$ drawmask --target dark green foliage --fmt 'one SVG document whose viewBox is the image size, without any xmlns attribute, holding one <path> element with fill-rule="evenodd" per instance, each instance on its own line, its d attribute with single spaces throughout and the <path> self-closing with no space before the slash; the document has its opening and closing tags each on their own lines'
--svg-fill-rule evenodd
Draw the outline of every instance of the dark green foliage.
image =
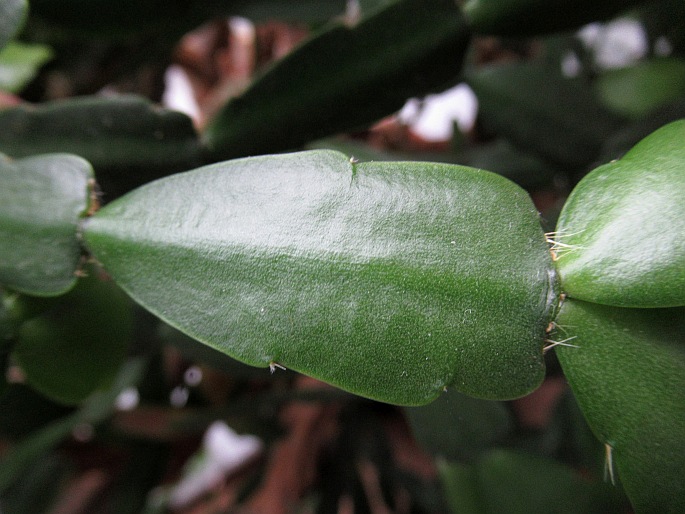
<svg viewBox="0 0 685 514">
<path fill-rule="evenodd" d="M 350 25 L 342 22 L 334 24 L 301 46 L 262 76 L 242 95 L 228 102 L 203 134 L 211 156 L 215 160 L 294 149 L 311 140 L 342 131 L 361 128 L 400 108 L 408 97 L 423 95 L 454 83 L 459 75 L 471 32 L 452 0 L 405 0 L 393 2 Z"/>
<path fill-rule="evenodd" d="M 531 36 L 572 29 L 587 23 L 610 18 L 640 3 L 645 3 L 645 0 L 607 0 L 599 2 L 592 0 L 569 1 L 565 0 L 467 0 L 464 6 L 465 13 L 477 32 L 501 36 Z"/>
<path fill-rule="evenodd" d="M 599 154 L 603 141 L 621 127 L 621 118 L 604 107 L 581 79 L 570 79 L 562 76 L 559 64 L 554 65 L 541 62 L 531 62 L 483 67 L 465 77 L 479 99 L 481 124 L 486 131 L 504 136 L 517 145 L 566 168 L 576 168 L 586 166 L 593 162 Z"/>
<path fill-rule="evenodd" d="M 155 178 L 200 165 L 200 149 L 196 133 L 189 118 L 181 113 L 160 108 L 145 99 L 131 95 L 112 98 L 85 97 L 42 104 L 38 107 L 20 106 L 0 111 L 0 151 L 15 158 L 53 152 L 69 152 L 87 159 L 96 171 L 99 185 L 105 189 L 108 195 L 118 195 Z"/>
<path fill-rule="evenodd" d="M 618 474 L 635 508 L 641 512 L 681 512 L 685 507 L 685 496 L 682 491 L 681 471 L 685 466 L 685 318 L 684 308 L 660 309 L 621 309 L 567 299 L 557 319 L 557 337 L 567 339 L 573 346 L 559 348 L 557 352 L 567 377 L 596 436 L 608 446 L 608 466 L 616 466 L 609 471 Z"/>
</svg>

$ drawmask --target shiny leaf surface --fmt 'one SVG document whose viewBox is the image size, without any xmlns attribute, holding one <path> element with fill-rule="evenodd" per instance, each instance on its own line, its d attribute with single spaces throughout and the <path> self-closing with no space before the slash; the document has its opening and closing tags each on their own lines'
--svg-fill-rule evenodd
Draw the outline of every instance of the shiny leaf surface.
<svg viewBox="0 0 685 514">
<path fill-rule="evenodd" d="M 535 209 L 526 193 L 513 183 L 493 173 L 457 166 L 421 163 L 352 163 L 342 154 L 330 151 L 311 152 L 243 159 L 210 166 L 154 182 L 106 206 L 85 225 L 85 243 L 112 276 L 138 302 L 178 329 L 244 362 L 261 367 L 277 362 L 364 396 L 399 404 L 424 404 L 434 399 L 449 385 L 474 396 L 499 399 L 523 395 L 537 387 L 543 378 L 542 339 L 555 297 L 551 262 Z"/>
<path fill-rule="evenodd" d="M 603 306 L 579 301 L 565 300 L 557 319 L 559 339 L 575 338 L 568 342 L 578 347 L 557 347 L 557 354 L 584 415 L 598 438 L 611 447 L 610 457 L 622 483 L 637 512 L 676 513 L 685 511 L 685 486 L 681 475 L 685 467 L 685 310 L 681 308 L 663 309 L 629 309 Z"/>
<path fill-rule="evenodd" d="M 564 292 L 576 298 L 602 304 L 631 307 L 664 307 L 685 305 L 685 180 L 685 119 L 661 128 L 640 142 L 620 160 L 599 167 L 586 176 L 573 190 L 560 215 L 557 226 L 558 266 Z"/>
<path fill-rule="evenodd" d="M 66 154 L 51 154 L 14 161 L 4 156 L 0 156 L 0 283 L 19 292 L 41 296 L 49 296 L 63 293 L 70 289 L 76 281 L 75 272 L 77 268 L 81 251 L 77 233 L 79 220 L 89 207 L 92 172 L 90 164 L 81 158 Z"/>
</svg>

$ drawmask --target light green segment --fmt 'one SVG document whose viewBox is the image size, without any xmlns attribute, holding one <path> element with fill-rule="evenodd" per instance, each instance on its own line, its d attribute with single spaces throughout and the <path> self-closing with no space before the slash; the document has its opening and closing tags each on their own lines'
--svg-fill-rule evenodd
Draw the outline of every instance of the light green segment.
<svg viewBox="0 0 685 514">
<path fill-rule="evenodd" d="M 586 176 L 572 192 L 559 217 L 556 236 L 559 273 L 563 291 L 575 298 L 602 304 L 629 307 L 665 307 L 685 305 L 685 187 L 685 119 L 661 128 L 640 142 L 620 160 L 599 167 Z"/>
<path fill-rule="evenodd" d="M 77 232 L 80 218 L 88 209 L 90 184 L 93 174 L 90 164 L 79 157 L 66 154 L 51 154 L 14 161 L 0 155 L 0 284 L 20 292 L 41 296 L 50 296 L 64 293 L 72 287 L 76 280 L 75 274 L 81 250 Z"/>
<path fill-rule="evenodd" d="M 0 51 L 0 89 L 14 93 L 19 93 L 30 81 L 34 79 L 40 67 L 51 59 L 53 55 L 51 48 L 45 45 L 37 44 L 28 44 L 16 42 L 12 42 Z"/>
</svg>

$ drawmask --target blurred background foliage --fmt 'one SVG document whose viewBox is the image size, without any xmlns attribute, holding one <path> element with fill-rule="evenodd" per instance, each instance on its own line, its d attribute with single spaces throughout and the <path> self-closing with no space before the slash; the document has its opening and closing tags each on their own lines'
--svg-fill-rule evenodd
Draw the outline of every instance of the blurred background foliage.
<svg viewBox="0 0 685 514">
<path fill-rule="evenodd" d="M 594 166 L 617 158 L 653 129 L 685 115 L 685 3 L 680 0 L 608 2 L 609 7 L 571 18 L 564 13 L 588 11 L 574 2 L 558 2 L 535 18 L 544 29 L 523 22 L 502 28 L 485 16 L 474 36 L 452 1 L 437 2 L 427 18 L 412 0 L 295 0 L 175 1 L 143 0 L 31 0 L 28 16 L 25 1 L 1 2 L 0 103 L 0 151 L 16 158 L 56 150 L 82 155 L 93 164 L 105 203 L 150 180 L 224 157 L 308 148 L 336 148 L 361 160 L 429 160 L 464 164 L 501 173 L 529 191 L 550 231 L 568 191 Z M 0 357 L 5 371 L 0 399 L 0 510 L 4 513 L 67 512 L 305 512 L 372 513 L 629 512 L 631 508 L 620 487 L 604 480 L 605 450 L 593 437 L 561 373 L 553 351 L 547 354 L 548 376 L 542 387 L 528 397 L 508 402 L 479 401 L 451 391 L 426 408 L 399 408 L 361 399 L 281 369 L 272 374 L 246 366 L 193 341 L 137 307 L 95 270 L 74 291 L 58 299 L 38 299 L 0 290 Z M 261 444 L 250 446 L 238 436 L 221 435 L 214 446 L 208 443 L 207 429 L 219 419 L 239 433 L 259 436 Z M 431 95 L 457 86 L 466 92 L 457 115 Z M 216 455 L 240 455 L 236 465 Z M 424 127 L 447 126 L 437 135 Z"/>
</svg>

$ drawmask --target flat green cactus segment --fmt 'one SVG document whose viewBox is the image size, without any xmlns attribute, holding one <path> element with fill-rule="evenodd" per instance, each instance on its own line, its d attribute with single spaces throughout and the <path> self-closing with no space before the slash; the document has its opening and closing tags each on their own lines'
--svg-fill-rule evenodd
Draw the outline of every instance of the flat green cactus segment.
<svg viewBox="0 0 685 514">
<path fill-rule="evenodd" d="M 571 194 L 560 215 L 555 236 L 558 268 L 563 291 L 574 298 L 607 305 L 631 307 L 668 307 L 685 305 L 685 173 L 685 120 L 679 120 L 663 127 L 642 140 L 621 159 L 595 169 L 579 183 Z"/>
<path fill-rule="evenodd" d="M 194 168 L 201 164 L 199 142 L 190 118 L 182 113 L 162 108 L 146 99 L 133 95 L 121 95 L 106 98 L 84 97 L 48 102 L 38 105 L 21 105 L 0 111 L 0 151 L 15 158 L 19 158 L 46 153 L 63 152 L 76 154 L 89 161 L 97 174 L 99 184 L 110 199 L 159 177 Z"/>
<path fill-rule="evenodd" d="M 81 251 L 78 236 L 78 223 L 89 207 L 93 173 L 90 163 L 79 157 L 66 154 L 50 154 L 13 161 L 5 156 L 0 156 L 0 284 L 23 293 L 40 296 L 51 296 L 64 293 L 74 285 Z"/>
<path fill-rule="evenodd" d="M 555 337 L 576 347 L 557 346 L 557 354 L 582 411 L 598 438 L 609 446 L 608 457 L 637 512 L 685 512 L 685 486 L 682 475 L 685 464 L 685 310 L 681 308 L 659 309 L 629 309 L 604 306 L 580 301 L 565 300 L 556 321 L 559 327 Z"/>
<path fill-rule="evenodd" d="M 276 363 L 316 377 L 363 396 L 398 404 L 424 404 L 436 398 L 447 386 L 483 398 L 507 398 L 524 395 L 539 386 L 544 374 L 542 351 L 544 333 L 555 298 L 552 264 L 536 211 L 526 193 L 510 181 L 492 173 L 459 166 L 422 163 L 353 163 L 344 155 L 330 150 L 228 161 L 156 181 L 109 204 L 87 222 L 83 231 L 87 246 L 119 285 L 142 305 L 181 331 L 248 364 L 265 367 Z"/>
</svg>

